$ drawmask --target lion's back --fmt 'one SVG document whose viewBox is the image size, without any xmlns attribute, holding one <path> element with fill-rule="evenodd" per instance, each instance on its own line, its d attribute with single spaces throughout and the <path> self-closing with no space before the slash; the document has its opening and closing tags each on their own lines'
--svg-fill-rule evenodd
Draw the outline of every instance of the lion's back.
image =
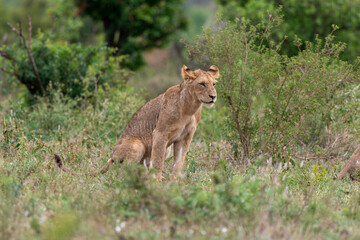
<svg viewBox="0 0 360 240">
<path fill-rule="evenodd" d="M 122 138 L 145 138 L 152 137 L 152 133 L 156 126 L 156 125 L 164 98 L 164 94 L 162 94 L 157 97 L 151 100 L 144 105 L 134 114 L 132 118 L 127 125 L 121 135 Z"/>
</svg>

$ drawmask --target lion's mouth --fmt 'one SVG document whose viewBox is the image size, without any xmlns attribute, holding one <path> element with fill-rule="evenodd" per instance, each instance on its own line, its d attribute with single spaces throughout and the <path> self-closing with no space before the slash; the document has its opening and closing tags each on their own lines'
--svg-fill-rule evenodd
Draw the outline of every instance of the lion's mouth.
<svg viewBox="0 0 360 240">
<path fill-rule="evenodd" d="M 216 103 L 212 100 L 208 102 L 202 101 L 201 102 L 205 104 L 211 104 Z"/>
</svg>

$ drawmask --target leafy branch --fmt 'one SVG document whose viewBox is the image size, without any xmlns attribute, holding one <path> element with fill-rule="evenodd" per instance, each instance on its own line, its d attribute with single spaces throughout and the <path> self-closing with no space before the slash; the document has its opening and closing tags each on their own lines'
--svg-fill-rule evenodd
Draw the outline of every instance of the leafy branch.
<svg viewBox="0 0 360 240">
<path fill-rule="evenodd" d="M 32 47 L 32 27 L 31 18 L 32 17 L 28 16 L 28 43 L 23 33 L 22 28 L 22 23 L 20 20 L 19 25 L 19 29 L 17 29 L 9 23 L 8 24 L 12 31 L 16 33 L 22 39 L 22 43 L 27 52 L 28 57 L 29 61 L 32 66 L 33 70 L 38 82 L 43 96 L 47 95 L 46 94 L 45 89 L 43 85 L 40 77 L 39 72 L 34 59 L 31 53 Z M 0 51 L 1 56 L 2 56 L 12 61 L 16 60 L 12 57 L 8 55 L 3 53 L 3 51 Z M 2 70 L 5 72 L 3 69 Z"/>
</svg>

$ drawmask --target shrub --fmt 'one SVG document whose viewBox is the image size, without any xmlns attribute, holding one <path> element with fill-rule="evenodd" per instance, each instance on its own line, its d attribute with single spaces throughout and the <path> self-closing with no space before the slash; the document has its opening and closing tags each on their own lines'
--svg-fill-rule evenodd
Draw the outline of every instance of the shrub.
<svg viewBox="0 0 360 240">
<path fill-rule="evenodd" d="M 8 108 L 4 108 L 4 132 L 4 145 L 11 144 L 16 145 L 24 135 L 28 139 L 38 136 L 54 139 L 60 138 L 64 135 L 69 135 L 74 134 L 85 139 L 89 142 L 97 143 L 99 140 L 108 140 L 114 142 L 135 112 L 144 104 L 144 100 L 135 94 L 131 88 L 112 88 L 105 91 L 99 89 L 96 93 L 97 99 L 102 104 L 95 105 L 86 103 L 84 99 L 72 99 L 68 96 L 64 96 L 60 91 L 51 90 L 52 99 L 38 98 L 31 107 L 24 108 L 24 103 L 19 99 L 16 101 L 8 103 Z"/>
<path fill-rule="evenodd" d="M 355 136 L 358 140 L 360 136 L 360 85 L 355 82 L 354 83 L 343 89 L 339 92 L 339 100 L 336 104 L 332 110 L 330 115 L 331 119 L 335 119 L 334 126 L 338 131 L 344 131 L 344 130 L 349 132 Z"/>
<path fill-rule="evenodd" d="M 232 121 L 232 130 L 238 137 L 234 139 L 230 139 L 235 145 L 240 144 L 242 148 L 242 156 L 247 156 L 252 152 L 261 152 L 282 158 L 286 158 L 291 154 L 293 146 L 297 144 L 310 144 L 314 142 L 319 143 L 320 136 L 331 124 L 330 112 L 336 102 L 336 92 L 350 81 L 356 80 L 355 66 L 339 60 L 339 54 L 344 50 L 345 45 L 341 43 L 333 44 L 334 37 L 332 33 L 338 28 L 333 25 L 333 31 L 325 40 L 317 38 L 315 42 L 307 42 L 303 45 L 301 39 L 296 39 L 295 44 L 299 50 L 298 55 L 290 58 L 279 54 L 282 45 L 276 45 L 268 39 L 275 27 L 281 23 L 282 19 L 276 16 L 269 15 L 267 20 L 255 26 L 250 24 L 246 19 L 238 20 L 234 23 L 220 20 L 211 28 L 205 29 L 203 34 L 194 46 L 188 46 L 188 52 L 202 63 L 217 65 L 220 69 L 221 75 L 218 90 L 229 110 Z"/>
<path fill-rule="evenodd" d="M 199 124 L 195 133 L 195 139 L 208 141 L 209 142 L 229 138 L 227 131 L 223 130 L 228 128 L 229 122 L 227 117 L 229 113 L 228 112 L 228 108 L 219 104 L 211 109 L 204 109 L 202 112 L 201 120 Z"/>
<path fill-rule="evenodd" d="M 79 221 L 74 213 L 73 212 L 71 213 L 66 213 L 68 214 L 61 213 L 57 214 L 52 220 L 47 223 L 43 225 L 42 232 L 43 239 L 55 239 L 60 240 L 64 239 L 64 240 L 72 238 L 75 234 L 80 225 Z"/>
<path fill-rule="evenodd" d="M 62 94 L 72 98 L 81 97 L 89 98 L 95 93 L 99 87 L 105 84 L 118 85 L 124 78 L 126 70 L 119 70 L 119 63 L 124 57 L 110 57 L 111 50 L 102 45 L 85 47 L 80 44 L 70 44 L 66 42 L 57 41 L 47 34 L 39 33 L 36 38 L 32 38 L 30 34 L 27 40 L 22 32 L 21 25 L 18 30 L 12 27 L 12 30 L 17 33 L 19 40 L 8 46 L 3 46 L 0 50 L 0 55 L 6 60 L 3 71 L 12 76 L 22 84 L 25 85 L 31 95 L 44 96 L 49 95 L 49 86 L 60 90 Z M 29 18 L 29 32 L 31 32 L 31 23 Z"/>
<path fill-rule="evenodd" d="M 337 24 L 340 28 L 337 34 L 337 41 L 346 42 L 348 46 L 345 50 L 341 57 L 348 60 L 354 61 L 359 56 L 360 50 L 359 45 L 357 40 L 359 35 L 360 17 L 357 13 L 360 11 L 360 0 L 351 1 L 335 0 L 331 1 L 323 0 L 306 0 L 302 1 L 284 0 L 248 0 L 244 1 L 228 0 L 216 0 L 220 5 L 220 10 L 223 14 L 223 18 L 234 21 L 237 18 L 245 17 L 255 23 L 263 22 L 263 18 L 269 12 L 276 15 L 276 9 L 282 5 L 282 13 L 286 21 L 279 26 L 279 31 L 273 32 L 271 39 L 277 42 L 284 42 L 284 48 L 281 49 L 281 52 L 290 56 L 297 55 L 298 52 L 297 47 L 292 44 L 297 35 L 305 41 L 315 41 L 317 37 L 317 33 L 321 37 L 327 36 L 332 24 Z M 288 39 L 283 39 L 286 34 Z"/>
<path fill-rule="evenodd" d="M 37 99 L 34 103 L 31 108 L 24 108 L 20 100 L 14 102 L 10 102 L 8 108 L 4 110 L 4 124 L 3 126 L 4 144 L 15 144 L 24 136 L 29 139 L 38 136 L 45 138 L 61 138 L 64 134 L 71 136 L 74 134 L 78 136 L 83 136 L 87 141 L 96 143 L 100 140 L 108 140 L 114 142 L 135 112 L 143 105 L 144 100 L 138 96 L 134 94 L 130 88 L 122 89 L 116 89 L 108 90 L 106 92 L 99 91 L 97 100 L 103 103 L 97 107 L 91 104 L 83 108 L 83 100 L 79 99 L 74 100 L 69 97 L 65 97 L 59 92 L 51 92 L 52 96 L 52 100 L 41 98 Z"/>
</svg>

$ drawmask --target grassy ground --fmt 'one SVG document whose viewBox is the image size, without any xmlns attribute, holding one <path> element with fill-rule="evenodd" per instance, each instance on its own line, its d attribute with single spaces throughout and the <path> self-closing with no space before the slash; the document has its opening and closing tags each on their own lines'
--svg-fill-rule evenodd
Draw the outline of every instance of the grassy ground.
<svg viewBox="0 0 360 240">
<path fill-rule="evenodd" d="M 360 196 L 359 183 L 348 180 L 340 181 L 333 179 L 334 173 L 339 170 L 341 163 L 325 162 L 315 159 L 311 161 L 294 161 L 290 164 L 273 165 L 269 159 L 253 159 L 249 162 L 238 162 L 233 159 L 230 146 L 223 142 L 193 142 L 183 170 L 183 175 L 178 183 L 170 183 L 169 178 L 171 159 L 167 162 L 164 174 L 165 180 L 159 183 L 149 177 L 139 165 L 126 165 L 116 166 L 103 176 L 91 177 L 86 175 L 99 169 L 110 155 L 114 144 L 106 140 L 86 138 L 86 131 L 70 134 L 58 130 L 50 139 L 40 136 L 29 139 L 23 134 L 21 122 L 13 120 L 4 122 L 2 129 L 0 155 L 0 235 L 5 239 L 201 239 L 359 239 Z M 77 175 L 61 172 L 56 168 L 51 155 L 55 152 L 62 156 L 66 165 Z"/>
<path fill-rule="evenodd" d="M 117 138 L 132 115 L 145 102 L 129 89 L 120 91 L 115 89 L 111 94 L 99 95 L 99 107 L 87 106 L 55 94 L 51 103 L 41 99 L 31 108 L 19 98 L 15 101 L 4 101 L 0 103 L 0 201 L 0 239 L 193 239 L 359 239 L 360 195 L 359 182 L 333 180 L 345 161 L 324 160 L 324 149 L 318 149 L 319 154 L 311 159 L 304 153 L 287 163 L 276 163 L 278 159 L 253 158 L 246 161 L 234 159 L 231 145 L 223 141 L 210 139 L 220 139 L 225 133 L 221 124 L 227 124 L 223 116 L 227 115 L 223 108 L 204 109 L 203 118 L 186 159 L 182 177 L 176 184 L 169 181 L 172 159 L 167 160 L 163 182 L 157 182 L 138 164 L 115 166 L 105 175 L 94 177 L 87 175 L 99 169 L 108 159 Z M 351 147 L 340 148 L 342 142 L 352 142 L 348 139 L 335 138 L 334 143 L 335 147 L 325 155 L 344 160 L 351 155 Z M 57 153 L 63 158 L 67 168 L 71 169 L 75 174 L 61 172 L 54 164 L 52 153 Z"/>
<path fill-rule="evenodd" d="M 359 183 L 347 179 L 340 181 L 333 178 L 351 154 L 351 150 L 332 148 L 333 160 L 324 160 L 320 153 L 325 149 L 318 149 L 320 154 L 310 158 L 301 153 L 289 162 L 278 163 L 281 160 L 256 157 L 247 160 L 235 159 L 230 144 L 219 139 L 228 133 L 218 126 L 228 124 L 224 119 L 228 114 L 225 108 L 204 110 L 204 115 L 187 157 L 182 176 L 176 184 L 169 181 L 172 158 L 167 161 L 162 182 L 156 182 L 140 165 L 117 165 L 104 175 L 93 177 L 88 176 L 103 166 L 111 154 L 116 139 L 125 125 L 144 100 L 134 94 L 134 90 L 110 90 L 114 92 L 99 92 L 96 107 L 69 99 L 61 100 L 62 96 L 56 95 L 50 104 L 42 100 L 31 106 L 21 101 L 22 93 L 16 97 L 0 95 L 0 239 L 119 239 L 123 240 L 138 239 L 354 239 L 360 239 L 360 196 Z M 147 100 L 169 87 L 182 81 L 179 74 L 182 62 L 174 64 L 170 53 L 166 52 L 170 57 L 159 63 L 159 68 L 143 68 L 128 81 Z M 198 25 L 190 24 L 189 35 L 179 36 L 191 42 L 194 36 L 209 17 L 209 9 L 202 6 L 189 8 L 188 14 Z M 66 165 L 74 174 L 61 172 L 54 164 L 53 153 L 57 153 L 63 158 Z M 153 58 L 158 58 L 159 54 L 153 54 Z M 9 97 L 16 100 L 8 102 Z M 7 91 L 4 85 L 3 94 Z"/>
</svg>

